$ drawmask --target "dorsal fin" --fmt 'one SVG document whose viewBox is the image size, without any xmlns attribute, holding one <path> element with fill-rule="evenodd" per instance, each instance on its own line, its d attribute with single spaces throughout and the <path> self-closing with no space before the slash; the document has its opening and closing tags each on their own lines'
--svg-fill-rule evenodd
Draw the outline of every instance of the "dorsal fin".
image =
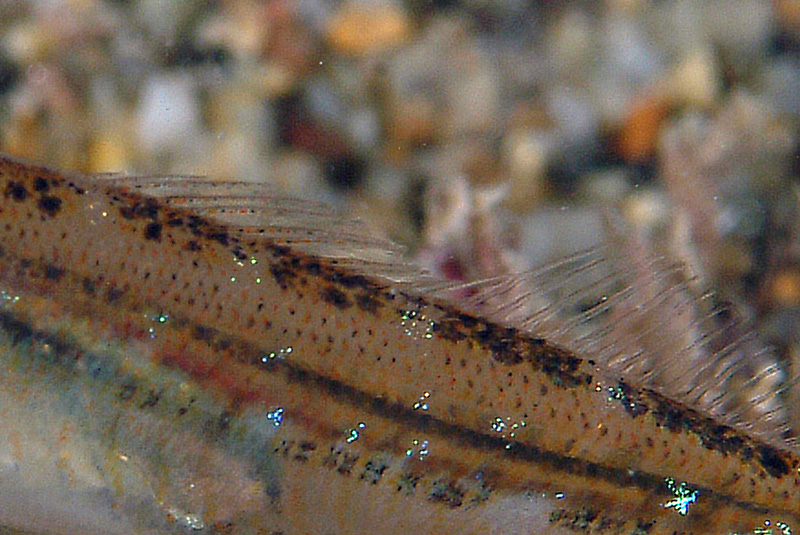
<svg viewBox="0 0 800 535">
<path fill-rule="evenodd" d="M 118 189 L 156 199 L 162 204 L 181 209 L 223 225 L 232 233 L 265 240 L 271 243 L 287 245 L 312 255 L 327 259 L 361 273 L 385 279 L 395 284 L 412 283 L 430 279 L 426 272 L 408 261 L 403 247 L 387 239 L 379 237 L 361 221 L 341 214 L 325 203 L 286 197 L 276 193 L 267 184 L 248 182 L 225 182 L 197 176 L 141 177 L 107 174 L 96 176 Z"/>
<path fill-rule="evenodd" d="M 784 372 L 773 354 L 744 323 L 732 306 L 719 302 L 712 292 L 696 290 L 697 281 L 686 275 L 684 266 L 641 250 L 633 251 L 631 243 L 624 244 L 619 236 L 613 240 L 532 271 L 466 284 L 444 284 L 427 288 L 429 294 L 449 301 L 458 301 L 463 308 L 502 324 L 524 330 L 569 349 L 636 387 L 651 389 L 711 416 L 721 423 L 737 427 L 776 445 L 796 449 L 798 444 L 784 397 L 789 387 Z"/>
</svg>

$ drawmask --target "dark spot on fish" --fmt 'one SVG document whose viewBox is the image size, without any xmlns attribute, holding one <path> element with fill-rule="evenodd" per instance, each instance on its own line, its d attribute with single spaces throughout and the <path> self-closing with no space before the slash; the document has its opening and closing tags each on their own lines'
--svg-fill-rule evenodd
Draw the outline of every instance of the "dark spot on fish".
<svg viewBox="0 0 800 535">
<path fill-rule="evenodd" d="M 493 359 L 503 364 L 510 365 L 515 365 L 520 363 L 524 360 L 519 351 L 516 350 L 515 333 L 513 329 L 500 327 L 489 324 L 475 333 L 476 338 L 485 346 L 489 348 L 492 354 Z"/>
<path fill-rule="evenodd" d="M 625 411 L 635 418 L 648 412 L 648 407 L 642 400 L 638 399 L 637 392 L 624 382 L 620 381 L 617 387 L 617 396 L 621 403 Z"/>
<path fill-rule="evenodd" d="M 378 460 L 370 460 L 365 464 L 364 469 L 360 476 L 360 479 L 364 480 L 374 485 L 378 483 L 389 466 L 385 462 Z"/>
<path fill-rule="evenodd" d="M 37 177 L 34 181 L 34 190 L 38 192 L 45 192 L 49 190 L 49 185 L 46 179 L 42 177 Z"/>
<path fill-rule="evenodd" d="M 318 275 L 321 271 L 321 267 L 319 263 L 315 261 L 312 261 L 307 263 L 305 267 L 307 272 L 313 275 Z"/>
<path fill-rule="evenodd" d="M 224 232 L 217 232 L 208 234 L 208 238 L 216 241 L 220 243 L 221 245 L 225 246 L 229 245 L 230 239 L 228 233 Z"/>
<path fill-rule="evenodd" d="M 66 270 L 50 265 L 45 268 L 45 278 L 50 280 L 59 281 L 64 274 Z"/>
<path fill-rule="evenodd" d="M 781 478 L 789 472 L 789 467 L 779 452 L 770 446 L 762 445 L 759 452 L 759 462 L 766 471 L 772 476 L 777 478 Z"/>
<path fill-rule="evenodd" d="M 214 336 L 214 329 L 200 325 L 196 325 L 193 330 L 192 334 L 195 339 L 203 341 L 209 341 L 213 340 Z"/>
<path fill-rule="evenodd" d="M 270 266 L 270 270 L 277 284 L 283 289 L 287 289 L 289 285 L 289 280 L 294 278 L 296 274 L 291 270 L 286 268 L 279 264 L 274 264 Z"/>
<path fill-rule="evenodd" d="M 18 202 L 22 202 L 27 198 L 29 194 L 27 190 L 23 184 L 19 182 L 13 181 L 9 181 L 5 189 L 4 194 L 6 198 L 10 198 Z"/>
<path fill-rule="evenodd" d="M 95 282 L 87 277 L 82 280 L 82 288 L 84 292 L 89 295 L 94 295 L 96 287 Z"/>
<path fill-rule="evenodd" d="M 217 338 L 210 344 L 213 350 L 220 351 L 224 351 L 230 348 L 232 344 L 232 340 L 229 338 Z"/>
<path fill-rule="evenodd" d="M 179 217 L 175 218 L 168 219 L 166 224 L 171 227 L 178 227 L 183 225 L 183 219 Z"/>
<path fill-rule="evenodd" d="M 4 317 L 4 326 L 11 334 L 12 345 L 16 345 L 31 339 L 34 333 L 32 328 L 27 324 L 14 318 L 8 317 Z"/>
<path fill-rule="evenodd" d="M 147 199 L 144 203 L 137 204 L 136 208 L 136 212 L 139 217 L 143 217 L 151 219 L 158 219 L 159 208 L 160 208 L 157 202 L 151 199 Z"/>
<path fill-rule="evenodd" d="M 346 309 L 352 306 L 352 304 L 344 293 L 335 288 L 330 287 L 320 292 L 322 299 L 340 309 Z"/>
<path fill-rule="evenodd" d="M 281 245 L 273 245 L 272 248 L 274 257 L 279 258 L 290 254 L 291 250 L 289 247 Z"/>
<path fill-rule="evenodd" d="M 371 314 L 377 314 L 380 307 L 383 306 L 383 303 L 377 299 L 376 299 L 366 292 L 357 296 L 356 297 L 356 303 L 362 310 Z"/>
<path fill-rule="evenodd" d="M 201 245 L 197 242 L 193 240 L 190 240 L 186 245 L 187 250 L 195 252 L 201 250 Z"/>
<path fill-rule="evenodd" d="M 145 226 L 144 233 L 145 238 L 149 240 L 160 240 L 161 236 L 162 228 L 162 224 L 157 222 L 151 222 Z"/>
<path fill-rule="evenodd" d="M 397 487 L 397 492 L 403 492 L 407 495 L 413 495 L 420 478 L 418 475 L 408 472 L 403 474 L 402 474 L 398 480 Z"/>
<path fill-rule="evenodd" d="M 428 497 L 430 501 L 435 502 L 443 503 L 452 508 L 460 507 L 463 503 L 464 491 L 452 482 L 440 480 L 433 483 L 433 487 Z"/>
<path fill-rule="evenodd" d="M 68 187 L 72 189 L 75 193 L 81 195 L 85 194 L 85 189 L 82 188 L 78 186 L 74 183 L 69 181 L 68 186 Z"/>
<path fill-rule="evenodd" d="M 680 430 L 682 426 L 682 413 L 670 404 L 664 403 L 660 403 L 654 408 L 653 415 L 658 425 L 665 427 L 671 431 L 676 432 Z"/>
<path fill-rule="evenodd" d="M 348 452 L 344 452 L 341 459 L 341 462 L 337 468 L 337 472 L 344 475 L 350 475 L 352 470 L 359 458 L 358 454 Z"/>
<path fill-rule="evenodd" d="M 113 303 L 119 300 L 124 294 L 126 290 L 115 287 L 112 287 L 107 290 L 106 295 L 106 299 L 109 303 Z"/>
<path fill-rule="evenodd" d="M 56 196 L 43 195 L 39 201 L 38 204 L 39 209 L 46 213 L 51 217 L 56 215 L 59 211 L 61 206 L 62 200 Z"/>
<path fill-rule="evenodd" d="M 196 216 L 189 216 L 188 226 L 192 232 L 196 235 L 202 235 L 202 232 L 200 228 L 203 224 L 203 220 Z"/>
<path fill-rule="evenodd" d="M 465 327 L 469 329 L 476 327 L 478 323 L 478 321 L 475 317 L 464 314 L 459 314 L 456 320 L 461 323 Z"/>
<path fill-rule="evenodd" d="M 240 261 L 244 261 L 248 258 L 247 256 L 242 249 L 241 246 L 237 246 L 233 248 L 232 252 L 236 259 Z"/>
<path fill-rule="evenodd" d="M 443 318 L 443 319 L 434 323 L 432 327 L 433 332 L 437 333 L 438 336 L 446 340 L 451 341 L 458 342 L 467 338 L 466 334 L 462 332 L 457 322 L 452 319 L 454 318 Z"/>
<path fill-rule="evenodd" d="M 370 285 L 369 281 L 363 276 L 359 275 L 346 275 L 337 273 L 331 278 L 332 282 L 335 282 L 349 288 L 358 287 L 369 287 Z"/>
</svg>

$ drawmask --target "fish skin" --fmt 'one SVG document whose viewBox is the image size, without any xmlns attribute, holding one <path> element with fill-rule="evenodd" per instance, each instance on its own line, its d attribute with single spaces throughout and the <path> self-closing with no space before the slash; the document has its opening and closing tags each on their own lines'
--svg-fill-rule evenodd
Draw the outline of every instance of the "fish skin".
<svg viewBox="0 0 800 535">
<path fill-rule="evenodd" d="M 746 533 L 799 525 L 797 454 L 745 435 L 652 390 L 636 388 L 568 350 L 510 326 L 503 326 L 370 272 L 368 264 L 350 261 L 236 228 L 137 191 L 130 183 L 60 171 L 5 156 L 0 158 L 0 279 L 4 298 L 2 313 L 4 443 L 22 445 L 3 451 L 0 486 L 19 488 L 20 503 L 6 493 L 0 500 L 0 525 L 42 533 L 90 532 L 209 533 L 406 533 L 417 530 L 435 533 Z M 669 505 L 679 484 L 699 495 L 685 516 Z M 85 362 L 103 362 L 100 374 Z"/>
</svg>

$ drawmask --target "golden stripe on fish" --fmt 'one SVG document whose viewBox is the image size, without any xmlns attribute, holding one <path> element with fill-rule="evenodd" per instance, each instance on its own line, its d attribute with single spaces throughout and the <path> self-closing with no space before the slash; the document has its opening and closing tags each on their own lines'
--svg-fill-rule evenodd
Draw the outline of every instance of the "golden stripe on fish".
<svg viewBox="0 0 800 535">
<path fill-rule="evenodd" d="M 94 485 L 109 495 L 105 505 L 89 500 L 87 507 L 110 507 L 110 517 L 153 533 L 193 530 L 215 533 L 404 533 L 417 530 L 440 533 L 780 533 L 799 520 L 797 452 L 780 435 L 770 439 L 649 387 L 641 374 L 621 379 L 614 366 L 539 334 L 521 321 L 494 319 L 508 305 L 492 306 L 491 313 L 444 295 L 465 292 L 486 300 L 474 287 L 435 289 L 437 283 L 399 259 L 397 248 L 317 205 L 272 197 L 259 184 L 222 184 L 197 178 L 167 179 L 82 176 L 4 157 L 0 161 L 0 245 L 0 284 L 19 299 L 6 305 L 5 336 L 12 338 L 15 324 L 43 339 L 75 339 L 77 346 L 119 347 L 117 367 L 162 387 L 138 387 L 127 372 L 96 378 L 27 373 L 12 342 L 3 343 L 5 366 L 28 384 L 29 393 L 4 398 L 13 414 L 44 415 L 76 431 L 51 447 L 61 458 L 124 455 L 134 485 L 118 487 L 100 475 Z M 202 394 L 213 415 L 203 432 L 185 422 L 195 409 L 179 400 L 181 388 Z M 109 414 L 128 431 L 110 440 L 82 421 Z M 73 415 L 58 405 L 59 390 L 80 391 L 81 410 Z M 4 415 L 5 427 L 32 441 L 36 430 Z M 29 530 L 33 520 L 21 524 L 0 500 L 0 522 Z M 39 506 L 39 516 L 71 514 L 69 508 Z M 64 503 L 81 498 L 66 486 L 52 502 Z M 127 507 L 133 487 L 149 509 Z M 137 445 L 137 432 L 152 442 L 126 453 L 126 440 Z M 35 476 L 14 482 L 38 492 Z M 172 519 L 172 525 L 147 517 L 155 510 Z M 125 532 L 103 523 L 97 532 Z M 0 467 L 0 487 L 12 477 Z M 53 519 L 41 532 L 59 532 Z M 626 315 L 621 324 L 633 323 L 638 317 Z M 56 481 L 65 471 L 54 463 Z"/>
</svg>

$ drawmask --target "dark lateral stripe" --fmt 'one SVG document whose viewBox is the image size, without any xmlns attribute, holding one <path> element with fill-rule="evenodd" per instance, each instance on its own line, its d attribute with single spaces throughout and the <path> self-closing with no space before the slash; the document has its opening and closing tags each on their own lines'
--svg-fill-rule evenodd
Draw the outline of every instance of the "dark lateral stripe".
<svg viewBox="0 0 800 535">
<path fill-rule="evenodd" d="M 673 491 L 668 488 L 665 477 L 646 472 L 610 466 L 564 455 L 532 445 L 514 442 L 500 437 L 484 434 L 411 409 L 398 402 L 390 402 L 353 386 L 306 369 L 301 368 L 287 360 L 275 359 L 263 362 L 263 350 L 248 342 L 230 337 L 211 328 L 187 321 L 173 318 L 172 327 L 191 329 L 195 333 L 204 333 L 200 340 L 212 349 L 221 343 L 228 347 L 241 363 L 253 366 L 266 373 L 281 373 L 290 381 L 322 392 L 335 400 L 423 433 L 433 434 L 467 447 L 489 452 L 500 453 L 508 458 L 536 464 L 552 471 L 579 477 L 600 479 L 621 488 L 636 488 L 665 496 L 673 496 Z M 758 513 L 767 513 L 769 509 L 753 502 L 743 501 L 713 489 L 688 483 L 708 499 Z"/>
</svg>

